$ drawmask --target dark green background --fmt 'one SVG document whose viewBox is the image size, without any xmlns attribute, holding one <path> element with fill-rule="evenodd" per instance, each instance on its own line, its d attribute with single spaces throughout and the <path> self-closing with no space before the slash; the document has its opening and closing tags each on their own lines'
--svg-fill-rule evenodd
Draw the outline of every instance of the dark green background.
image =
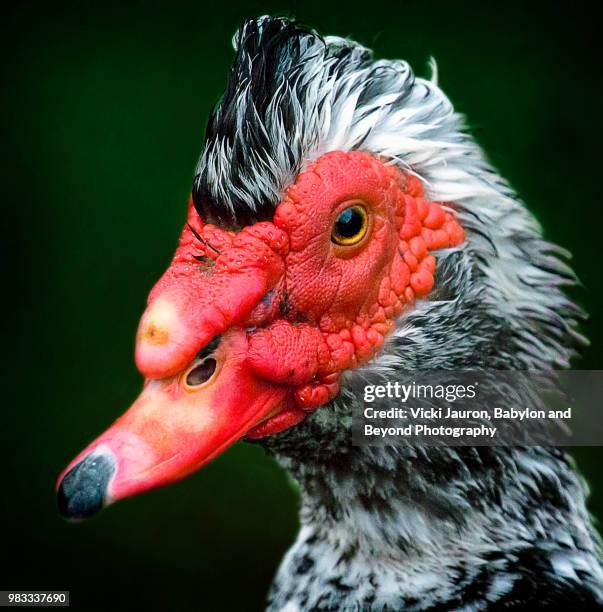
<svg viewBox="0 0 603 612">
<path fill-rule="evenodd" d="M 188 610 L 259 610 L 277 563 L 296 533 L 296 496 L 285 475 L 257 448 L 239 443 L 207 468 L 183 483 L 118 504 L 88 523 L 73 525 L 60 521 L 54 506 L 53 480 L 66 463 L 133 401 L 141 382 L 132 360 L 133 335 L 149 289 L 168 263 L 184 219 L 186 200 L 208 113 L 220 94 L 231 57 L 230 38 L 242 18 L 270 12 L 293 14 L 327 34 L 349 35 L 374 48 L 379 57 L 407 58 L 421 75 L 431 54 L 439 61 L 440 81 L 496 164 L 545 225 L 547 237 L 573 250 L 575 267 L 585 286 L 576 295 L 593 316 L 584 328 L 593 343 L 577 367 L 603 368 L 601 253 L 601 100 L 600 57 L 594 47 L 597 18 L 582 2 L 527 7 L 511 3 L 430 1 L 344 3 L 281 2 L 170 3 L 166 2 L 24 3 L 2 9 L 3 173 L 2 221 L 4 338 L 1 433 L 3 470 L 0 539 L 3 561 L 0 588 L 70 589 L 75 608 L 106 610 L 116 598 L 129 607 Z M 599 467 L 603 449 L 581 449 L 576 456 L 593 489 L 591 509 L 603 516 L 603 479 Z"/>
</svg>

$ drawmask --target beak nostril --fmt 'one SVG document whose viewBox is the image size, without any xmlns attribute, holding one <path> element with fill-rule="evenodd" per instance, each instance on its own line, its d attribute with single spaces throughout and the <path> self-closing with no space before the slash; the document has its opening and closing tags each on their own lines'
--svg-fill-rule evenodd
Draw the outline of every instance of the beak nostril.
<svg viewBox="0 0 603 612">
<path fill-rule="evenodd" d="M 208 381 L 212 377 L 216 370 L 217 365 L 216 361 L 213 357 L 209 357 L 192 368 L 186 376 L 186 384 L 190 387 L 196 387 Z"/>
</svg>

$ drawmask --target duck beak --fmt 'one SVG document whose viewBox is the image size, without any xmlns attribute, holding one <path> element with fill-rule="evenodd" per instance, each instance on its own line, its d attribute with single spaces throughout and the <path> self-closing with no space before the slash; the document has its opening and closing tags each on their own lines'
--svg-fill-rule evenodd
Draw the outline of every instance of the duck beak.
<svg viewBox="0 0 603 612">
<path fill-rule="evenodd" d="M 287 387 L 262 381 L 246 364 L 247 342 L 246 332 L 234 328 L 224 335 L 219 345 L 210 356 L 195 360 L 179 374 L 161 379 L 147 379 L 140 395 L 127 412 L 71 462 L 58 478 L 57 489 L 59 511 L 65 518 L 76 519 L 87 518 L 106 506 L 122 498 L 175 482 L 198 470 L 260 423 L 280 410 L 286 399 Z"/>
<path fill-rule="evenodd" d="M 259 223 L 234 234 L 202 223 L 190 200 L 187 222 L 171 265 L 152 290 L 138 330 L 136 346 L 136 364 L 146 380 L 141 394 L 128 411 L 72 461 L 57 480 L 58 510 L 67 518 L 86 518 L 116 500 L 180 480 L 200 468 L 232 444 L 282 409 L 291 388 L 262 379 L 248 361 L 248 321 L 252 312 L 280 279 L 284 270 L 284 256 L 288 249 L 288 237 L 271 223 Z"/>
</svg>

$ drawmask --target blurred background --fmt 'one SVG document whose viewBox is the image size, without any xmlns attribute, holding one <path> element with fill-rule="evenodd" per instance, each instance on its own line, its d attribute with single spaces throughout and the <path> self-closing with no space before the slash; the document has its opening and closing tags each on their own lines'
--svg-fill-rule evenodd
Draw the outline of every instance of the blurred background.
<svg viewBox="0 0 603 612">
<path fill-rule="evenodd" d="M 297 532 L 296 495 L 286 476 L 259 448 L 240 443 L 195 476 L 175 486 L 120 503 L 88 523 L 65 524 L 55 511 L 54 480 L 66 463 L 130 404 L 142 383 L 133 363 L 133 337 L 148 291 L 169 262 L 181 228 L 207 116 L 222 91 L 232 55 L 230 38 L 243 18 L 268 13 L 296 16 L 324 33 L 350 36 L 375 49 L 377 57 L 409 59 L 418 75 L 426 75 L 429 56 L 437 58 L 441 83 L 491 158 L 544 225 L 547 237 L 570 249 L 583 286 L 574 293 L 592 316 L 584 328 L 592 343 L 575 367 L 603 370 L 600 171 L 601 121 L 601 79 L 595 15 L 581 2 L 543 4 L 425 1 L 344 3 L 237 0 L 212 4 L 123 0 L 119 2 L 8 2 L 2 7 L 3 229 L 2 233 L 4 350 L 1 440 L 3 476 L 0 536 L 3 557 L 0 589 L 70 589 L 73 609 L 99 610 L 122 607 L 164 610 L 260 610 L 277 564 Z M 603 448 L 582 448 L 574 454 L 592 489 L 591 510 L 603 517 Z"/>
</svg>

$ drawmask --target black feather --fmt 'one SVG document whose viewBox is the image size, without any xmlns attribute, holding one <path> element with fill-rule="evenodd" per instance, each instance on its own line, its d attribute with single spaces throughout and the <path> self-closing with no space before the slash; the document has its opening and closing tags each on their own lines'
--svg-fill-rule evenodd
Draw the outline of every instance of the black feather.
<svg viewBox="0 0 603 612">
<path fill-rule="evenodd" d="M 319 40 L 318 35 L 306 28 L 283 18 L 266 18 L 259 20 L 250 20 L 244 23 L 235 37 L 236 53 L 223 98 L 209 119 L 206 130 L 206 148 L 218 147 L 224 141 L 232 148 L 227 173 L 220 178 L 228 184 L 221 186 L 227 188 L 231 206 L 236 213 L 231 213 L 224 202 L 216 201 L 215 192 L 206 166 L 201 165 L 194 182 L 193 197 L 195 206 L 201 217 L 215 223 L 240 227 L 259 220 L 271 220 L 276 202 L 270 201 L 255 201 L 255 212 L 239 197 L 238 192 L 246 189 L 241 178 L 249 163 L 250 156 L 260 154 L 269 155 L 272 146 L 263 127 L 270 119 L 270 104 L 284 83 L 294 86 L 299 69 L 303 41 L 309 39 Z M 296 128 L 296 119 L 290 96 L 283 96 L 279 108 L 283 118 L 286 132 L 289 136 Z M 288 155 L 292 170 L 299 162 L 299 152 L 288 149 Z"/>
</svg>

